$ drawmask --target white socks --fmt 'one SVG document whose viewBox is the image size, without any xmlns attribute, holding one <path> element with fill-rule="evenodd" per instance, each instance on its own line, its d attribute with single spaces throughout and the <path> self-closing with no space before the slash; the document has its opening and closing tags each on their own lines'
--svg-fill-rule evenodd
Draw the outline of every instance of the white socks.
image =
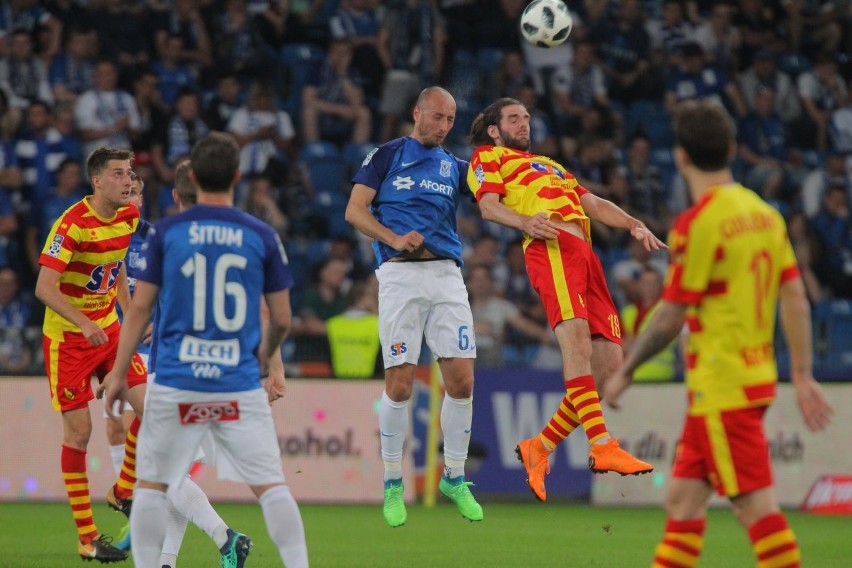
<svg viewBox="0 0 852 568">
<path fill-rule="evenodd" d="M 132 549 L 136 568 L 160 568 L 159 560 L 166 531 L 166 493 L 157 490 L 137 488 L 134 493 L 134 501 L 130 518 Z"/>
<path fill-rule="evenodd" d="M 216 544 L 217 548 L 221 548 L 227 541 L 227 526 L 210 504 L 208 498 L 197 484 L 187 475 L 177 486 L 169 487 L 169 499 L 173 504 L 176 510 L 208 535 Z"/>
<path fill-rule="evenodd" d="M 383 391 L 379 414 L 380 440 L 382 457 L 384 464 L 385 472 L 384 476 L 385 480 L 402 479 L 402 462 L 403 448 L 409 424 L 408 407 L 408 401 L 396 402 L 392 400 Z"/>
<path fill-rule="evenodd" d="M 287 486 L 279 485 L 267 490 L 260 496 L 259 500 L 269 535 L 279 551 L 282 560 L 287 568 L 308 568 L 309 564 L 303 524 L 297 504 Z"/>
<path fill-rule="evenodd" d="M 444 395 L 441 412 L 441 423 L 444 439 L 445 476 L 452 479 L 464 475 L 464 467 L 467 457 L 472 421 L 472 397 L 461 399 L 452 398 L 448 395 Z"/>
<path fill-rule="evenodd" d="M 116 478 L 120 475 L 123 464 L 125 453 L 125 446 L 123 443 L 119 445 L 110 445 L 110 454 Z"/>
<path fill-rule="evenodd" d="M 160 566 L 169 566 L 172 568 L 176 568 L 176 559 L 179 553 L 185 533 L 188 522 L 187 517 L 180 512 L 174 505 L 171 493 L 167 493 L 167 510 L 166 533 L 159 562 Z"/>
</svg>

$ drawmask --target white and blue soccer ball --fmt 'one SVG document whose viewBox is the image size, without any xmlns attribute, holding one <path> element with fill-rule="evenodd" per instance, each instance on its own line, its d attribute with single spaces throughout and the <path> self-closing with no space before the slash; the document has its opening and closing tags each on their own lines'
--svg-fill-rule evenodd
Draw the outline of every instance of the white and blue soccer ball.
<svg viewBox="0 0 852 568">
<path fill-rule="evenodd" d="M 535 46 L 548 48 L 560 45 L 567 39 L 573 29 L 573 19 L 567 6 L 560 0 L 534 0 L 526 8 L 522 14 L 520 21 L 520 27 L 523 38 Z"/>
</svg>

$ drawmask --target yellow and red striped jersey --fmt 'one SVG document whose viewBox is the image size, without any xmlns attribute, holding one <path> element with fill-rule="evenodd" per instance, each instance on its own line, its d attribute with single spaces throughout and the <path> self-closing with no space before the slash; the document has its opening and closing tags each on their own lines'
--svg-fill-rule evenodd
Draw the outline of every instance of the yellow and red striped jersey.
<svg viewBox="0 0 852 568">
<path fill-rule="evenodd" d="M 671 258 L 663 299 L 687 306 L 687 323 L 689 330 L 686 358 L 687 366 L 686 378 L 690 402 L 690 414 L 697 415 L 710 411 L 767 405 L 775 398 L 777 374 L 773 345 L 779 288 L 781 283 L 800 276 L 782 216 L 753 192 L 737 183 L 711 187 L 697 204 L 680 215 L 669 235 Z"/>
<path fill-rule="evenodd" d="M 591 243 L 590 223 L 580 202 L 580 197 L 588 191 L 578 183 L 574 176 L 554 160 L 507 147 L 497 146 L 480 146 L 473 153 L 467 175 L 469 186 L 479 201 L 484 193 L 498 193 L 503 204 L 519 214 L 531 216 L 544 212 L 550 219 L 579 222 L 587 239 Z M 531 239 L 525 234 L 525 248 Z"/>
<path fill-rule="evenodd" d="M 139 211 L 132 205 L 121 208 L 112 219 L 106 219 L 98 215 L 89 202 L 90 197 L 86 197 L 69 208 L 54 223 L 39 259 L 40 264 L 60 272 L 59 289 L 73 306 L 102 328 L 106 328 L 119 320 L 115 308 L 117 292 L 117 279 L 132 236 L 139 224 Z M 46 336 L 62 340 L 64 332 L 81 333 L 80 328 L 48 307 L 45 314 L 43 331 Z"/>
</svg>

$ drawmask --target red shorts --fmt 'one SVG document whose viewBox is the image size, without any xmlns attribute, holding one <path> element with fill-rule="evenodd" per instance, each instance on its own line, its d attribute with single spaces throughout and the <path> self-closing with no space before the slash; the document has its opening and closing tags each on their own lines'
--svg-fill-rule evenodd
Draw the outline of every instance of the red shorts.
<svg viewBox="0 0 852 568">
<path fill-rule="evenodd" d="M 768 487 L 773 484 L 769 446 L 764 430 L 763 419 L 767 406 L 721 411 L 701 416 L 687 416 L 681 438 L 677 447 L 672 473 L 672 477 L 706 480 L 715 488 L 719 495 L 731 497 Z"/>
<path fill-rule="evenodd" d="M 67 411 L 85 407 L 95 397 L 91 385 L 91 376 L 96 375 L 100 382 L 114 365 L 119 339 L 120 325 L 116 323 L 105 330 L 110 341 L 100 346 L 92 346 L 87 339 L 80 334 L 66 332 L 61 342 L 43 335 L 43 352 L 54 410 Z M 147 370 L 144 363 L 138 354 L 134 353 L 128 373 L 128 384 L 131 388 L 147 381 Z"/>
<path fill-rule="evenodd" d="M 603 338 L 621 345 L 621 329 L 619 315 L 609 293 L 601 263 L 588 242 L 574 235 L 560 230 L 557 240 L 533 240 L 525 250 L 526 267 L 533 287 L 541 297 L 551 327 L 555 328 L 560 322 L 576 318 L 587 319 L 592 339 Z"/>
</svg>

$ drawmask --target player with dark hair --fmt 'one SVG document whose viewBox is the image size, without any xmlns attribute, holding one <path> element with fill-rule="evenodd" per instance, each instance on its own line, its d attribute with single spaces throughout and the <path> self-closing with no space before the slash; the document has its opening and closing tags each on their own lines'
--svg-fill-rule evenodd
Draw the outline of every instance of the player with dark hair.
<svg viewBox="0 0 852 568">
<path fill-rule="evenodd" d="M 130 301 L 124 260 L 131 238 L 139 223 L 139 212 L 135 206 L 129 205 L 133 152 L 107 147 L 96 149 L 88 158 L 87 170 L 94 192 L 71 207 L 54 223 L 39 260 L 41 266 L 36 285 L 35 295 L 47 306 L 43 328 L 44 359 L 54 408 L 62 412 L 63 436 L 61 467 L 80 540 L 78 552 L 82 558 L 111 562 L 126 559 L 127 553 L 112 546 L 111 539 L 99 533 L 93 519 L 85 453 L 93 427 L 88 404 L 94 397 L 90 381 L 93 374 L 102 380 L 114 364 L 120 326 L 116 309 L 116 301 L 126 308 Z M 124 380 L 133 386 L 146 382 L 147 371 L 139 356 L 134 353 L 128 360 Z"/>
<path fill-rule="evenodd" d="M 731 501 L 734 514 L 747 530 L 759 566 L 798 567 L 801 559 L 797 541 L 776 501 L 763 417 L 776 395 L 777 372 L 773 346 L 777 305 L 780 297 L 781 322 L 791 354 L 791 377 L 800 409 L 809 430 L 818 431 L 828 425 L 832 410 L 812 373 L 812 347 L 810 309 L 782 216 L 756 194 L 735 182 L 729 166 L 735 152 L 735 126 L 724 108 L 711 103 L 692 101 L 680 104 L 675 115 L 675 164 L 687 183 L 695 205 L 679 215 L 669 237 L 671 261 L 661 304 L 645 330 L 640 333 L 622 367 L 608 380 L 604 391 L 610 404 L 616 407 L 636 368 L 668 345 L 686 324 L 690 331 L 686 350 L 688 410 L 675 458 L 665 506 L 668 516 L 663 539 L 655 551 L 653 566 L 687 568 L 697 565 L 702 550 L 708 502 L 714 490 Z"/>
<path fill-rule="evenodd" d="M 580 185 L 573 175 L 552 159 L 528 153 L 530 143 L 529 112 L 518 100 L 503 97 L 490 105 L 475 120 L 471 127 L 471 142 L 475 147 L 467 177 L 478 201 L 483 218 L 523 231 L 527 271 L 532 285 L 541 298 L 562 353 L 566 394 L 558 410 L 539 435 L 519 443 L 516 451 L 527 472 L 530 487 L 538 500 L 546 500 L 545 477 L 549 472 L 549 457 L 555 447 L 581 424 L 590 442 L 589 468 L 597 473 L 614 471 L 623 475 L 649 473 L 654 467 L 625 452 L 606 428 L 595 380 L 616 367 L 622 358 L 620 321 L 607 287 L 602 267 L 591 246 L 590 220 L 597 220 L 610 226 L 627 230 L 649 250 L 665 247 L 639 220 L 630 216 L 613 203 L 595 196 Z"/>
<path fill-rule="evenodd" d="M 115 369 L 105 378 L 108 410 L 115 401 L 127 401 L 128 382 L 122 372 L 129 366 L 135 344 L 140 340 L 155 303 L 157 307 L 155 375 L 147 390 L 146 415 L 140 430 L 137 455 L 138 482 L 131 517 L 133 548 L 138 566 L 157 567 L 166 533 L 166 490 L 182 481 L 205 436 L 210 434 L 232 467 L 232 477 L 248 483 L 260 502 L 271 539 L 288 568 L 308 567 L 307 549 L 299 510 L 284 479 L 269 403 L 283 396 L 284 373 L 272 373 L 263 387 L 260 380 L 286 336 L 290 323 L 289 289 L 293 282 L 282 243 L 273 229 L 233 207 L 233 189 L 238 179 L 239 148 L 232 136 L 214 132 L 196 143 L 191 152 L 191 175 L 198 189 L 198 204 L 157 224 L 150 232 L 144 253 L 145 267 L 138 275 L 135 295 L 122 328 Z M 228 528 L 221 565 L 241 568 L 250 550 L 251 539 Z M 266 333 L 261 332 L 261 298 L 265 296 L 270 315 Z"/>
<path fill-rule="evenodd" d="M 450 93 L 438 86 L 422 90 L 413 111 L 414 129 L 410 136 L 395 139 L 373 150 L 353 179 L 354 184 L 345 219 L 374 241 L 373 248 L 378 262 L 380 339 L 384 356 L 385 387 L 379 412 L 380 439 L 384 468 L 385 493 L 383 511 L 386 522 L 394 528 L 405 523 L 407 516 L 403 497 L 402 456 L 408 425 L 408 407 L 423 337 L 440 365 L 446 391 L 441 412 L 444 445 L 445 470 L 438 489 L 456 503 L 462 515 L 473 522 L 483 520 L 482 510 L 463 479 L 472 423 L 473 361 L 476 355 L 472 313 L 460 268 L 462 247 L 456 228 L 456 210 L 462 193 L 470 193 L 463 176 L 467 163 L 440 147 L 455 121 L 456 104 Z"/>
</svg>

